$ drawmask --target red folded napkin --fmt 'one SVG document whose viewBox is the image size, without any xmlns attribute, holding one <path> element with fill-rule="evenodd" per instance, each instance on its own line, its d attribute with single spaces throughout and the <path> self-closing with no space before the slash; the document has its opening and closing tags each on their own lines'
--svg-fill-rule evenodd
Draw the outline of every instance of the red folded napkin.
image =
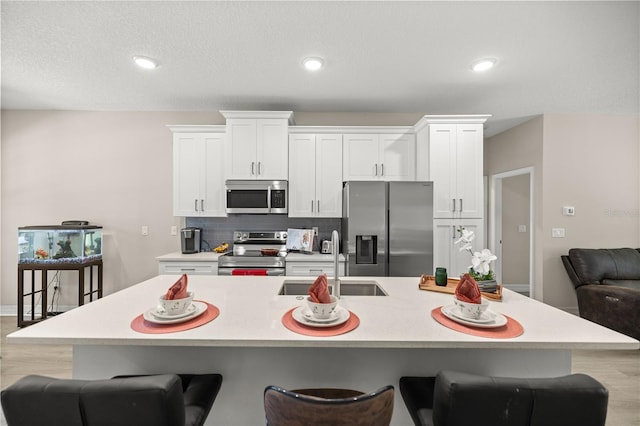
<svg viewBox="0 0 640 426">
<path fill-rule="evenodd" d="M 186 298 L 187 296 L 187 291 L 188 279 L 186 274 L 183 274 L 178 281 L 171 286 L 168 290 L 165 296 L 165 300 L 170 300 Z"/>
<path fill-rule="evenodd" d="M 482 304 L 481 293 L 478 285 L 474 278 L 470 276 L 471 275 L 467 273 L 463 275 L 455 290 L 455 295 L 458 300 L 469 303 Z"/>
<path fill-rule="evenodd" d="M 328 287 L 328 283 L 326 274 L 320 275 L 308 289 L 308 293 L 311 300 L 316 303 L 330 303 L 331 299 Z"/>
</svg>

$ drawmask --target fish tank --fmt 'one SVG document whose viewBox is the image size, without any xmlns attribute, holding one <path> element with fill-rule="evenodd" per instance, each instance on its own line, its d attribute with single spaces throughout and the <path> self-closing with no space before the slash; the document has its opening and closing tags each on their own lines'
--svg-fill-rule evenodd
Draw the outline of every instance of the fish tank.
<svg viewBox="0 0 640 426">
<path fill-rule="evenodd" d="M 19 264 L 80 264 L 102 258 L 102 227 L 94 225 L 54 225 L 50 226 L 27 226 L 18 228 L 18 244 Z"/>
</svg>

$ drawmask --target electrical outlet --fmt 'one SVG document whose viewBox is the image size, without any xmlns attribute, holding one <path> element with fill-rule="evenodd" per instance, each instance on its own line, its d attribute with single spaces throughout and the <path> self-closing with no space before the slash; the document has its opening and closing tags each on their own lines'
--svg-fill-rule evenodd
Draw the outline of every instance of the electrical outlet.
<svg viewBox="0 0 640 426">
<path fill-rule="evenodd" d="M 312 228 L 314 232 L 314 237 L 317 237 L 318 235 L 318 227 L 312 227 Z"/>
<path fill-rule="evenodd" d="M 141 229 L 141 235 L 146 236 L 150 233 L 149 232 L 148 226 L 142 226 Z"/>
<path fill-rule="evenodd" d="M 564 238 L 565 236 L 565 229 L 563 228 L 552 228 L 552 238 Z"/>
<path fill-rule="evenodd" d="M 177 234 L 177 226 L 171 226 L 171 230 L 170 232 L 172 236 L 176 236 Z"/>
</svg>

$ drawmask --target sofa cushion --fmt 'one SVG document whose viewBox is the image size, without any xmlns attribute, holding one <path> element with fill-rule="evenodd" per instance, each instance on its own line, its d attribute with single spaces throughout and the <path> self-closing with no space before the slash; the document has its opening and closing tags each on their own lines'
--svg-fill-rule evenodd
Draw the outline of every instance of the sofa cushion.
<svg viewBox="0 0 640 426">
<path fill-rule="evenodd" d="M 569 250 L 569 257 L 577 275 L 580 281 L 585 284 L 590 283 L 601 283 L 605 280 L 631 280 L 633 281 L 640 280 L 640 253 L 637 249 L 628 248 L 606 249 L 582 249 L 577 248 Z M 614 284 L 614 281 L 609 281 L 610 286 Z"/>
</svg>

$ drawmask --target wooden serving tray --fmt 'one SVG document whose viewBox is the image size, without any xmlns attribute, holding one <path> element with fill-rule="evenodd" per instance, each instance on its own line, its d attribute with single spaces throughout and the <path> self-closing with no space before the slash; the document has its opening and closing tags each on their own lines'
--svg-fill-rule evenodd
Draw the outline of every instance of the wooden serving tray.
<svg viewBox="0 0 640 426">
<path fill-rule="evenodd" d="M 455 294 L 455 290 L 460 280 L 456 278 L 447 278 L 447 286 L 437 286 L 435 283 L 435 277 L 432 275 L 422 275 L 419 284 L 419 289 L 422 290 L 451 294 Z M 495 293 L 481 292 L 481 295 L 489 300 L 496 301 L 502 301 L 502 286 L 498 285 Z"/>
</svg>

